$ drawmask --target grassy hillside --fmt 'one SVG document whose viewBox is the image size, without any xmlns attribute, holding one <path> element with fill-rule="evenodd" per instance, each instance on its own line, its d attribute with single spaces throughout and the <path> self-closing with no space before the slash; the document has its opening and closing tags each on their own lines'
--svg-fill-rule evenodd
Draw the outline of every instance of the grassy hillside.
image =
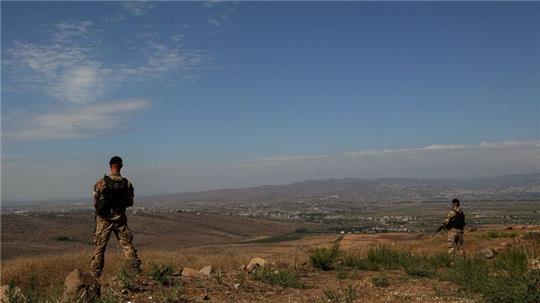
<svg viewBox="0 0 540 303">
<path fill-rule="evenodd" d="M 524 229 L 518 228 L 508 231 L 494 228 L 465 233 L 468 258 L 449 267 L 443 235 L 432 236 L 421 234 L 354 234 L 339 238 L 335 235 L 307 235 L 302 238 L 283 241 L 211 244 L 170 250 L 143 249 L 140 254 L 144 264 L 144 273 L 140 276 L 132 277 L 125 274 L 119 254 L 113 250 L 107 255 L 105 272 L 102 278 L 104 302 L 332 302 L 537 302 L 540 279 L 538 270 L 528 270 L 531 261 L 539 257 L 540 247 L 540 226 Z M 75 268 L 88 269 L 90 258 L 88 251 L 48 256 L 31 256 L 2 261 L 2 285 L 11 281 L 22 288 L 28 297 L 38 298 L 38 302 L 54 301 L 60 296 L 64 277 Z M 519 244 L 501 250 L 494 259 L 488 260 L 478 255 L 479 249 L 497 247 L 514 238 L 527 239 Z M 207 265 L 214 267 L 211 277 L 186 277 L 173 275 L 184 267 L 200 268 Z M 270 265 L 250 273 L 242 269 L 254 256 L 269 260 Z"/>
</svg>

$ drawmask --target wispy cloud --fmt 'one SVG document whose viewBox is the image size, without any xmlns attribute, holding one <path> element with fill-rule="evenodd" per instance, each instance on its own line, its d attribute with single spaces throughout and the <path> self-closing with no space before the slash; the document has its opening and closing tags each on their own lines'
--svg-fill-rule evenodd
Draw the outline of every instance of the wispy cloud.
<svg viewBox="0 0 540 303">
<path fill-rule="evenodd" d="M 235 2 L 217 1 L 208 1 L 202 5 L 211 11 L 210 15 L 207 18 L 207 23 L 211 26 L 217 28 L 221 27 L 230 19 L 231 15 L 236 12 L 236 8 L 230 5 L 234 5 L 238 4 Z"/>
<path fill-rule="evenodd" d="M 93 103 L 93 104 L 75 107 L 48 113 L 36 114 L 21 113 L 5 117 L 8 129 L 2 132 L 5 139 L 25 140 L 34 139 L 46 140 L 49 139 L 68 139 L 92 137 L 101 134 L 115 130 L 122 129 L 121 125 L 125 122 L 127 115 L 144 108 L 149 105 L 149 101 L 141 99 L 142 100 L 129 100 Z"/>
<path fill-rule="evenodd" d="M 7 47 L 3 65 L 7 72 L 7 86 L 12 90 L 33 91 L 50 97 L 62 102 L 83 104 L 97 101 L 104 95 L 120 85 L 128 82 L 149 80 L 167 76 L 170 81 L 181 79 L 194 79 L 200 75 L 200 71 L 211 58 L 208 54 L 200 50 L 186 48 L 182 43 L 180 32 L 170 37 L 161 37 L 157 34 L 139 33 L 136 45 L 131 49 L 125 49 L 141 59 L 130 62 L 109 62 L 100 55 L 99 48 L 101 30 L 93 30 L 94 23 L 90 21 L 64 22 L 57 24 L 49 42 L 40 44 L 20 41 L 16 41 Z"/>
<path fill-rule="evenodd" d="M 282 156 L 266 157 L 262 157 L 255 160 L 257 161 L 281 161 L 302 160 L 306 160 L 323 159 L 332 157 L 332 155 L 318 155 L 313 156 Z"/>
<path fill-rule="evenodd" d="M 464 150 L 486 150 L 505 149 L 528 148 L 539 149 L 540 154 L 540 140 L 532 140 L 530 141 L 511 141 L 489 142 L 482 142 L 478 144 L 469 145 L 457 144 L 439 144 L 429 145 L 421 147 L 390 149 L 367 150 L 351 151 L 340 154 L 326 155 L 306 155 L 284 156 L 275 156 L 258 158 L 254 161 L 259 161 L 266 162 L 271 161 L 275 162 L 279 161 L 312 160 L 351 157 L 380 156 L 428 153 L 433 153 Z"/>
<path fill-rule="evenodd" d="M 125 1 L 127 2 L 122 2 L 122 7 L 130 14 L 134 16 L 138 16 L 145 15 L 150 10 L 154 8 L 155 8 L 155 4 L 147 1 Z"/>
<path fill-rule="evenodd" d="M 429 152 L 439 152 L 446 151 L 467 150 L 498 149 L 504 149 L 524 147 L 540 148 L 540 141 L 533 140 L 531 141 L 512 141 L 490 142 L 481 142 L 480 144 L 470 145 L 453 144 L 441 145 L 440 144 L 414 148 L 393 149 L 373 150 L 352 151 L 344 154 L 346 156 L 354 157 L 361 156 L 372 156 L 394 154 L 405 154 Z"/>
</svg>

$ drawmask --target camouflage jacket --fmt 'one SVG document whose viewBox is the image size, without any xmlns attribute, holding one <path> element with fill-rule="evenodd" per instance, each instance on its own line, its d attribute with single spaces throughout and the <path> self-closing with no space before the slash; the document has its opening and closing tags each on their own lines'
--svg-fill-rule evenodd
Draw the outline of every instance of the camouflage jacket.
<svg viewBox="0 0 540 303">
<path fill-rule="evenodd" d="M 448 226 L 448 225 L 453 218 L 461 211 L 461 208 L 459 207 L 455 207 L 451 210 L 449 211 L 443 223 L 444 226 Z"/>
<path fill-rule="evenodd" d="M 94 206 L 95 206 L 97 202 L 102 196 L 103 189 L 106 187 L 106 183 L 104 177 L 101 177 L 95 184 L 93 190 Z M 129 204 L 133 204 L 134 193 L 134 189 L 132 184 L 128 179 L 128 189 L 130 196 L 131 200 Z M 114 180 L 118 180 L 122 178 L 122 176 L 121 175 L 117 175 L 109 174 L 108 177 Z"/>
</svg>

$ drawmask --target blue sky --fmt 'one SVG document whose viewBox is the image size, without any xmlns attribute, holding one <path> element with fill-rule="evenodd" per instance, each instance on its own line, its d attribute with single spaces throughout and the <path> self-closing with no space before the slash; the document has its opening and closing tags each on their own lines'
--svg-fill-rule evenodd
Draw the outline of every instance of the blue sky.
<svg viewBox="0 0 540 303">
<path fill-rule="evenodd" d="M 2 2 L 2 198 L 7 200 L 44 199 L 85 196 L 95 179 L 105 172 L 108 158 L 116 153 L 126 160 L 126 175 L 134 179 L 140 193 L 145 194 L 279 183 L 333 177 L 472 177 L 538 171 L 540 159 L 540 3 L 466 3 L 256 2 Z M 30 189 L 21 184 L 37 184 Z"/>
</svg>

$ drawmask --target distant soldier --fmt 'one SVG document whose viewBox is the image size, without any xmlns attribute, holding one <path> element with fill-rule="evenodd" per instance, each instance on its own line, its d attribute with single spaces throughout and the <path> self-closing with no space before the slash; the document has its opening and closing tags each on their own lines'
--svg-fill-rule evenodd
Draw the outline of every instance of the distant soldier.
<svg viewBox="0 0 540 303">
<path fill-rule="evenodd" d="M 460 207 L 460 201 L 457 199 L 452 199 L 452 207 L 442 225 L 438 228 L 437 232 L 438 232 L 445 228 L 448 232 L 447 242 L 448 244 L 448 253 L 451 257 L 455 257 L 456 255 L 460 257 L 464 257 L 465 253 L 463 248 L 464 240 L 463 238 L 464 234 L 465 219 L 465 215 L 463 211 Z"/>
<path fill-rule="evenodd" d="M 104 265 L 104 257 L 107 244 L 112 232 L 115 235 L 123 250 L 127 265 L 136 272 L 140 272 L 140 266 L 141 262 L 137 255 L 137 251 L 133 246 L 132 242 L 133 236 L 127 225 L 126 208 L 133 205 L 134 191 L 133 185 L 125 178 L 121 176 L 120 171 L 123 166 L 121 157 L 114 156 L 109 160 L 110 170 L 110 174 L 100 178 L 94 186 L 94 190 L 93 195 L 96 214 L 95 219 L 96 223 L 94 237 L 95 250 L 92 258 L 91 267 L 91 271 L 97 279 L 101 276 Z"/>
</svg>

